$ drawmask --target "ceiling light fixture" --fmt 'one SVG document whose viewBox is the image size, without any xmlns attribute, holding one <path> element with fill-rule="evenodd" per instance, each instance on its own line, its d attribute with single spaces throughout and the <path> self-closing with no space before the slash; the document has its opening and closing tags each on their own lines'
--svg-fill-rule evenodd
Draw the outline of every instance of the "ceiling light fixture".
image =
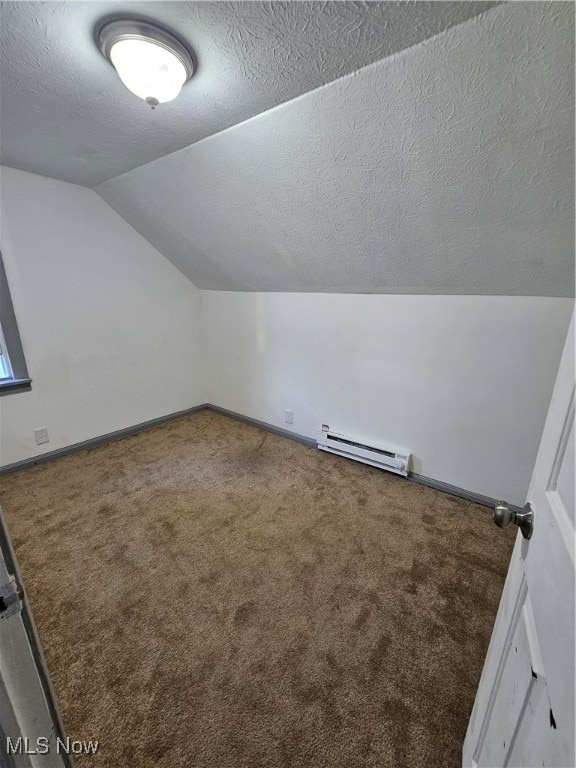
<svg viewBox="0 0 576 768">
<path fill-rule="evenodd" d="M 104 24 L 99 31 L 97 36 L 101 51 L 114 67 L 125 86 L 133 93 L 154 108 L 160 103 L 168 102 L 177 97 L 184 83 L 191 78 L 194 68 L 192 57 L 184 44 L 168 31 L 147 21 L 123 19 L 116 19 Z"/>
</svg>

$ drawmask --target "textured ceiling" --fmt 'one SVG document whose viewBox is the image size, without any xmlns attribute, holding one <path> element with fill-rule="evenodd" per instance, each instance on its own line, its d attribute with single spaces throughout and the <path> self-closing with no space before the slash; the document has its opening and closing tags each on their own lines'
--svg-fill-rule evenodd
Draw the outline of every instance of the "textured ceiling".
<svg viewBox="0 0 576 768">
<path fill-rule="evenodd" d="M 0 160 L 1 164 L 91 186 L 188 145 L 380 59 L 422 41 L 495 5 L 488 2 L 322 2 L 1 2 L 1 62 L 0 66 L 1 130 Z M 176 100 L 153 111 L 127 91 L 95 45 L 93 37 L 95 24 L 110 15 L 142 15 L 171 27 L 191 44 L 198 62 L 197 72 Z"/>
<path fill-rule="evenodd" d="M 485 14 L 226 131 L 100 185 L 96 191 L 199 287 L 228 290 L 364 292 L 573 296 L 574 287 L 574 11 L 572 3 L 525 2 L 500 5 Z"/>
</svg>

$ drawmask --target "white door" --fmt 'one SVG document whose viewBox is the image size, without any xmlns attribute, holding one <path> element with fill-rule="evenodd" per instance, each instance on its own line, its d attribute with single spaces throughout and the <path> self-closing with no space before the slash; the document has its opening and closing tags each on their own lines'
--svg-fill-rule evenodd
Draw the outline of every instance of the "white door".
<svg viewBox="0 0 576 768">
<path fill-rule="evenodd" d="M 10 545 L 2 515 L 0 509 L 0 768 L 65 768 L 72 763 L 65 755 L 59 754 L 59 737 L 64 741 L 61 728 L 28 606 L 22 591 L 13 551 Z"/>
<path fill-rule="evenodd" d="M 574 394 L 575 390 L 574 347 L 574 318 L 573 314 L 527 498 L 533 513 L 533 532 L 528 540 L 519 530 L 463 750 L 463 765 L 467 768 L 540 768 L 575 768 L 575 524 Z"/>
</svg>

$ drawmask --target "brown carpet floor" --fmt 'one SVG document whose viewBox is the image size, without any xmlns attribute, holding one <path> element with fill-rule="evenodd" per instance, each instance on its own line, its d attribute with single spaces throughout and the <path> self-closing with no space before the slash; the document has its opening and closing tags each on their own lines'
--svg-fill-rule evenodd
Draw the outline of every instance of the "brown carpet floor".
<svg viewBox="0 0 576 768">
<path fill-rule="evenodd" d="M 117 768 L 360 768 L 449 768 L 459 766 L 461 748 L 515 537 L 494 527 L 489 510 L 367 466 L 323 453 L 206 410 L 121 440 L 1 478 L 0 495 L 68 733 L 72 738 L 101 740 L 97 756 L 78 760 L 78 766 Z"/>
</svg>

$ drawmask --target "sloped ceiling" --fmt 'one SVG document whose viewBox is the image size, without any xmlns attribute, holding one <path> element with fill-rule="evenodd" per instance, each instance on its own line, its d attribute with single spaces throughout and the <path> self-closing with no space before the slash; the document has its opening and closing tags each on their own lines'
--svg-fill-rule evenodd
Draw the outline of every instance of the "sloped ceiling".
<svg viewBox="0 0 576 768">
<path fill-rule="evenodd" d="M 0 126 L 1 130 L 0 161 L 5 165 L 91 186 L 190 144 L 425 39 L 492 7 L 494 2 L 301 2 L 148 2 L 83 2 L 12 2 L 1 2 Z M 93 39 L 96 26 L 111 15 L 146 17 L 162 23 L 180 34 L 194 50 L 198 69 L 177 100 L 153 111 L 126 90 L 109 64 L 100 53 Z"/>
<path fill-rule="evenodd" d="M 476 294 L 571 296 L 574 290 L 574 93 L 573 70 L 574 18 L 573 4 L 528 2 L 500 5 L 481 16 L 216 135 L 99 185 L 96 191 L 199 287 L 218 290 Z"/>
</svg>

